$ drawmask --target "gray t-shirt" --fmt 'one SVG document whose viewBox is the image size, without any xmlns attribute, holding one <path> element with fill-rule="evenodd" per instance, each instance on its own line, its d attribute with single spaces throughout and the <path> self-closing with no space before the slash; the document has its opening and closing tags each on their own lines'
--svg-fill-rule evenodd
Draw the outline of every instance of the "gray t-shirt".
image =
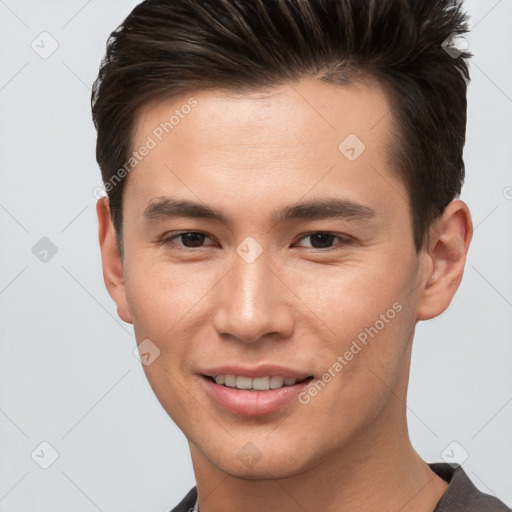
<svg viewBox="0 0 512 512">
<path fill-rule="evenodd" d="M 429 463 L 428 465 L 433 472 L 450 484 L 433 511 L 434 512 L 511 512 L 511 509 L 498 499 L 482 492 L 478 490 L 465 473 L 461 466 L 454 468 L 447 463 Z M 181 502 L 170 512 L 189 512 L 198 511 L 197 492 L 197 488 L 193 487 Z"/>
</svg>

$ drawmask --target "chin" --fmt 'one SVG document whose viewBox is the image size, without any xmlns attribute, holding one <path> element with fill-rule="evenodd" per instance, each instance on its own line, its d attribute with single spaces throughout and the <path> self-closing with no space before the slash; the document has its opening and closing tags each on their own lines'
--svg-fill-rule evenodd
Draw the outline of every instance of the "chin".
<svg viewBox="0 0 512 512">
<path fill-rule="evenodd" d="M 282 460 L 284 459 L 277 460 L 277 458 L 273 457 L 274 460 L 268 460 L 264 461 L 261 459 L 251 467 L 244 468 L 241 463 L 235 463 L 231 460 L 225 465 L 218 465 L 219 469 L 233 477 L 248 480 L 265 480 L 282 479 L 294 476 L 303 472 L 306 468 L 297 463 L 297 467 L 288 465 L 290 464 Z"/>
<path fill-rule="evenodd" d="M 278 450 L 270 441 L 255 441 L 263 449 L 259 449 L 250 442 L 242 441 L 242 448 L 238 448 L 240 443 L 234 443 L 217 450 L 213 453 L 203 452 L 211 463 L 221 471 L 237 478 L 249 480 L 265 480 L 291 477 L 313 468 L 315 464 L 313 460 L 308 460 L 306 451 L 300 449 L 300 442 L 297 446 L 289 445 L 285 446 L 281 444 Z"/>
</svg>

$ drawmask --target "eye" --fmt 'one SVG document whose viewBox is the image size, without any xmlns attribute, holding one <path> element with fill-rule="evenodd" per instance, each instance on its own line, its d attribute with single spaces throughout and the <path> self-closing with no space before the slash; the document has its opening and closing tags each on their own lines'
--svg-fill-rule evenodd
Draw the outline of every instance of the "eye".
<svg viewBox="0 0 512 512">
<path fill-rule="evenodd" d="M 202 247 L 203 242 L 210 237 L 204 233 L 200 232 L 181 232 L 172 235 L 161 240 L 162 244 L 171 246 L 180 245 L 187 248 L 193 248 Z M 181 238 L 183 243 L 175 242 Z"/>
<path fill-rule="evenodd" d="M 354 242 L 352 238 L 346 237 L 342 237 L 337 235 L 333 233 L 325 232 L 314 232 L 302 236 L 301 241 L 309 238 L 311 242 L 311 246 L 301 246 L 304 247 L 309 247 L 315 249 L 328 249 L 332 247 L 332 244 L 336 238 L 340 241 L 339 245 L 344 246 L 348 245 Z"/>
<path fill-rule="evenodd" d="M 186 248 L 199 248 L 204 247 L 204 243 L 206 239 L 211 239 L 206 233 L 190 231 L 191 232 L 181 232 L 173 234 L 164 238 L 160 242 L 161 244 L 169 246 L 180 246 Z M 345 246 L 353 243 L 353 239 L 347 236 L 343 237 L 330 232 L 312 232 L 301 237 L 300 240 L 310 239 L 311 245 L 301 245 L 304 247 L 315 249 L 330 249 L 337 238 L 339 246 Z M 179 241 L 181 238 L 181 244 Z"/>
</svg>

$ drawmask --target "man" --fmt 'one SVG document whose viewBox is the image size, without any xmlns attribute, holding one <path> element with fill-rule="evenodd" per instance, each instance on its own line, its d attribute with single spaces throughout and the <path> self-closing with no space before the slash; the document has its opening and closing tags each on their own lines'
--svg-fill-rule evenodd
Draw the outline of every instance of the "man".
<svg viewBox="0 0 512 512">
<path fill-rule="evenodd" d="M 174 510 L 210 512 L 305 511 L 508 511 L 502 502 L 477 490 L 462 470 L 445 463 L 427 464 L 415 451 L 408 437 L 405 406 L 415 324 L 445 312 L 460 284 L 473 229 L 468 206 L 458 199 L 464 177 L 463 151 L 466 124 L 467 52 L 459 52 L 445 42 L 468 29 L 459 5 L 447 0 L 149 0 L 138 5 L 111 37 L 93 92 L 93 118 L 98 131 L 97 156 L 108 197 L 98 200 L 99 233 L 105 282 L 123 320 L 132 323 L 148 380 L 165 410 L 187 437 L 197 484 Z"/>
</svg>

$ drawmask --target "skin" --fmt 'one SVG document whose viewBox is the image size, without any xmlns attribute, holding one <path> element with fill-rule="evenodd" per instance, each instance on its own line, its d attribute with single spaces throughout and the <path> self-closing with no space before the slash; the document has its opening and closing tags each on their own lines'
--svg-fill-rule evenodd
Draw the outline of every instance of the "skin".
<svg viewBox="0 0 512 512">
<path fill-rule="evenodd" d="M 309 79 L 259 92 L 234 94 L 217 90 L 197 91 L 150 104 L 139 115 L 132 147 L 139 148 L 154 129 L 192 96 L 199 103 L 129 174 L 124 192 L 123 221 L 124 258 L 119 255 L 106 197 L 98 201 L 99 234 L 105 283 L 123 321 L 133 323 L 138 344 L 148 338 L 160 349 L 160 356 L 144 369 L 158 400 L 189 441 L 201 512 L 260 511 L 432 511 L 448 484 L 433 473 L 415 451 L 408 437 L 405 406 L 412 344 L 416 322 L 440 315 L 448 306 L 461 281 L 473 230 L 467 204 L 454 200 L 430 229 L 428 242 L 418 254 L 415 250 L 407 191 L 388 160 L 388 141 L 393 121 L 388 100 L 378 84 L 368 81 L 341 87 Z M 220 408 L 206 395 L 199 370 L 223 364 L 276 363 L 305 371 L 319 379 L 366 327 L 372 326 L 396 302 L 403 308 L 306 406 L 294 400 L 278 412 L 256 417 L 236 415 Z M 343 218 L 271 222 L 271 212 L 302 201 L 328 197 L 342 197 L 372 208 L 376 214 L 372 219 Z M 174 217 L 147 222 L 143 214 L 149 202 L 164 195 L 194 201 L 221 209 L 231 224 L 209 219 Z M 354 162 L 347 159 L 337 147 L 350 134 L 356 134 L 367 148 Z M 237 254 L 236 248 L 247 237 L 254 237 L 263 251 L 250 265 Z M 200 248 L 181 237 L 166 245 L 161 240 L 181 231 L 206 233 Z M 250 467 L 236 455 L 249 442 L 261 457 Z M 327 232 L 342 237 L 315 246 L 310 233 Z"/>
</svg>

